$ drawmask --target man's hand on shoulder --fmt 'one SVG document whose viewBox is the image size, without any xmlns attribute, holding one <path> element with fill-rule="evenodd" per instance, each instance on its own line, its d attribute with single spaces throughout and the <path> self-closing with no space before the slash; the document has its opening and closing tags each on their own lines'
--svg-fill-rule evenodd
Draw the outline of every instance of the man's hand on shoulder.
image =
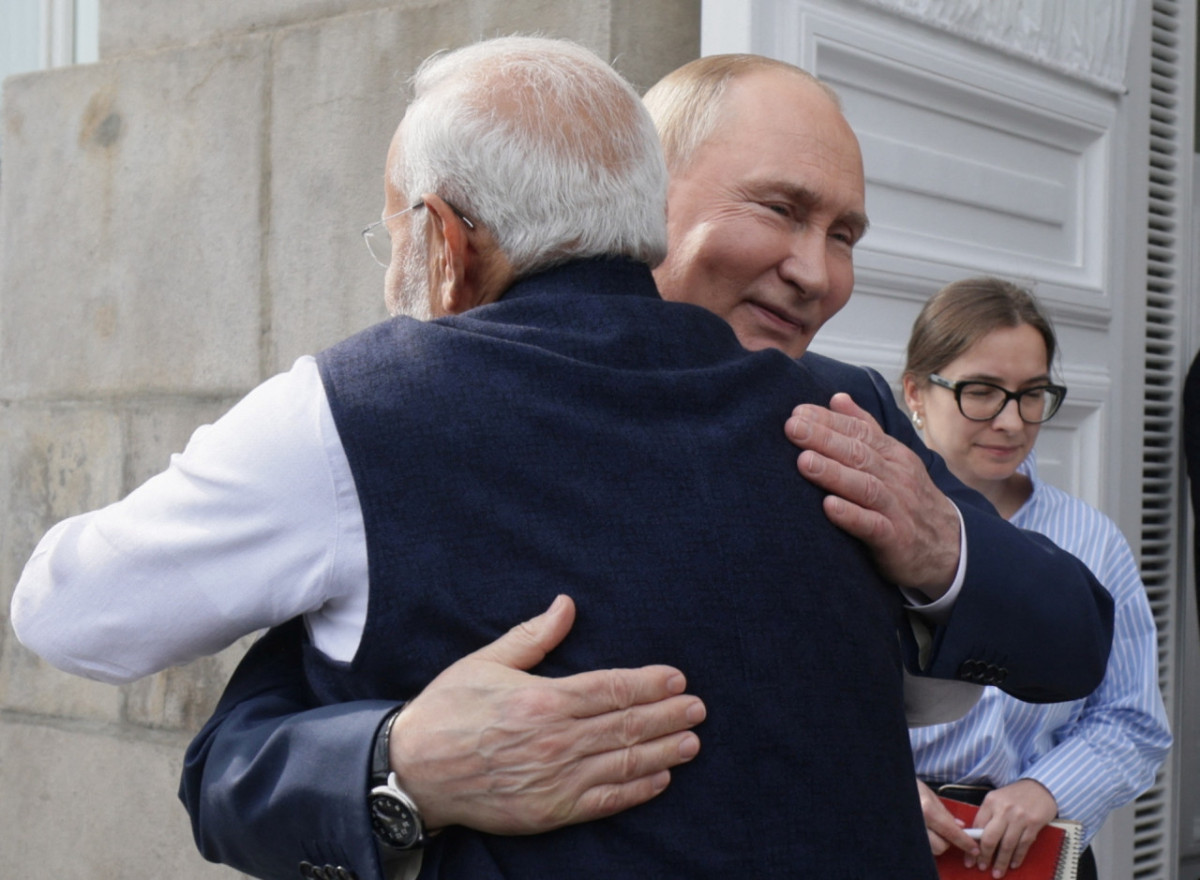
<svg viewBox="0 0 1200 880">
<path fill-rule="evenodd" d="M 665 666 L 593 671 L 560 678 L 544 678 L 527 673 L 561 642 L 574 624 L 575 605 L 567 596 L 559 596 L 545 613 L 519 625 L 489 645 L 448 667 L 398 714 L 390 736 L 390 759 L 400 785 L 417 803 L 429 828 L 461 825 L 496 834 L 531 834 L 611 815 L 651 799 L 668 787 L 671 767 L 690 761 L 699 751 L 699 737 L 690 729 L 704 720 L 705 707 L 697 697 L 683 693 L 687 685 L 681 671 Z"/>
<path fill-rule="evenodd" d="M 863 541 L 871 551 L 882 575 L 900 586 L 918 590 L 935 600 L 949 588 L 959 567 L 960 523 L 956 507 L 933 482 L 921 460 L 902 443 L 885 433 L 869 414 L 857 406 L 846 393 L 833 396 L 829 408 L 808 404 L 796 407 L 784 428 L 791 442 L 803 449 L 797 461 L 802 475 L 831 494 L 824 499 L 824 512 L 834 524 Z"/>
</svg>

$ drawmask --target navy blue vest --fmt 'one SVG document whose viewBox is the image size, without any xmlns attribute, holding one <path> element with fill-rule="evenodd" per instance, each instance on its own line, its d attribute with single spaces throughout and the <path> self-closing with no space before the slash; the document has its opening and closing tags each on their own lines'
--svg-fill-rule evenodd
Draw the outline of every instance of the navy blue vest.
<svg viewBox="0 0 1200 880">
<path fill-rule="evenodd" d="M 578 604 L 577 623 L 563 644 L 535 672 L 555 676 L 593 669 L 663 663 L 679 667 L 708 708 L 699 757 L 674 772 L 671 786 L 658 799 L 612 818 L 533 837 L 496 837 L 460 828 L 447 829 L 427 851 L 421 878 L 630 878 L 935 878 L 917 800 L 901 700 L 897 595 L 875 573 L 862 546 L 826 521 L 819 491 L 800 477 L 782 426 L 794 405 L 831 396 L 802 365 L 775 351 L 747 353 L 724 322 L 701 308 L 661 301 L 645 266 L 621 261 L 586 261 L 561 267 L 518 283 L 500 302 L 432 323 L 397 319 L 375 326 L 319 355 L 321 373 L 362 504 L 371 577 L 369 614 L 360 650 L 351 664 L 333 664 L 310 648 L 305 669 L 320 701 L 411 698 L 447 665 L 546 608 L 557 593 L 568 592 Z"/>
</svg>

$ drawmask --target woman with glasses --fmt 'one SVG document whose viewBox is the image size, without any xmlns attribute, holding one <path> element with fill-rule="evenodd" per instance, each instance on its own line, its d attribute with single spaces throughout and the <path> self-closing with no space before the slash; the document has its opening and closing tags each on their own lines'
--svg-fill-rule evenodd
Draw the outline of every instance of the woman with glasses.
<svg viewBox="0 0 1200 880">
<path fill-rule="evenodd" d="M 1055 415 L 1068 390 L 1052 380 L 1056 343 L 1054 330 L 1029 292 L 996 278 L 974 278 L 951 283 L 929 300 L 914 323 L 903 379 L 904 396 L 915 426 L 959 479 L 988 498 L 1002 516 L 1019 526 L 1042 533 L 1086 563 L 1115 599 L 1114 639 L 1105 680 L 1087 700 L 1051 704 L 1025 704 L 989 687 L 966 716 L 952 723 L 912 729 L 910 733 L 927 827 L 935 855 L 955 846 L 962 850 L 965 863 L 1000 876 L 1020 863 L 1036 834 L 1054 817 L 1079 820 L 1089 842 L 1109 814 L 1150 787 L 1172 741 L 1157 683 L 1155 626 L 1131 550 L 1113 522 L 1088 504 L 1037 479 L 1032 453 L 1041 425 Z M 984 831 L 978 842 L 967 836 L 933 794 L 947 784 L 982 804 L 975 823 Z M 1090 847 L 1080 862 L 1080 877 L 1097 877 Z"/>
</svg>

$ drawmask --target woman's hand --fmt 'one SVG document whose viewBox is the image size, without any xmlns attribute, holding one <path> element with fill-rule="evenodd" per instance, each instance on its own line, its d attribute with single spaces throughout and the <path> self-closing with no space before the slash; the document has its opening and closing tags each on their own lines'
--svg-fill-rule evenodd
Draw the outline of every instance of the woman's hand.
<svg viewBox="0 0 1200 880">
<path fill-rule="evenodd" d="M 931 849 L 935 857 L 939 856 L 953 846 L 963 850 L 973 861 L 980 853 L 980 849 L 976 841 L 965 833 L 962 823 L 944 806 L 937 795 L 922 780 L 916 780 Z"/>
<path fill-rule="evenodd" d="M 1009 868 L 1019 868 L 1039 831 L 1058 815 L 1057 802 L 1051 793 L 1041 784 L 1031 779 L 1023 779 L 988 793 L 976 817 L 976 825 L 984 830 L 979 844 L 980 854 L 976 860 L 967 855 L 968 868 L 974 864 L 984 871 L 990 864 L 993 878 L 1003 878 Z"/>
</svg>

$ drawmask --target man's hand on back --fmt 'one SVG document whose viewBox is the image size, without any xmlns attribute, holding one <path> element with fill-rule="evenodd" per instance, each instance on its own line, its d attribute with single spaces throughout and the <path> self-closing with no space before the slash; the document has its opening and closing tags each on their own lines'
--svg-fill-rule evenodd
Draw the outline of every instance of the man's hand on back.
<svg viewBox="0 0 1200 880">
<path fill-rule="evenodd" d="M 429 828 L 461 825 L 496 834 L 530 834 L 608 816 L 649 800 L 667 788 L 672 767 L 691 760 L 699 750 L 699 737 L 690 729 L 704 720 L 705 707 L 697 697 L 684 694 L 685 676 L 668 666 L 592 671 L 561 678 L 540 677 L 527 673 L 561 642 L 574 624 L 575 605 L 567 596 L 559 596 L 545 613 L 513 628 L 499 639 L 448 667 L 402 710 L 391 729 L 390 758 L 401 787 L 415 799 Z"/>
</svg>

